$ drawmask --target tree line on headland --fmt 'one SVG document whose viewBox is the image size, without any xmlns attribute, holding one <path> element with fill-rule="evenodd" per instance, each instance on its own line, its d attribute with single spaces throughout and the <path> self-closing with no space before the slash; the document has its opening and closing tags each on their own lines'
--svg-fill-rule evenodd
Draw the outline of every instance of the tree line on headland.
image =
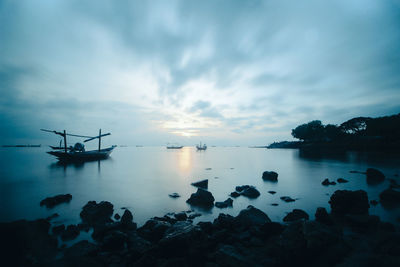
<svg viewBox="0 0 400 267">
<path fill-rule="evenodd" d="M 315 120 L 298 126 L 292 130 L 292 136 L 301 141 L 287 141 L 271 143 L 267 148 L 296 148 L 319 149 L 333 149 L 356 150 L 391 150 L 400 148 L 400 113 L 395 115 L 374 118 L 368 117 L 359 117 L 353 118 L 339 125 L 329 124 L 325 125 L 319 120 Z"/>
</svg>

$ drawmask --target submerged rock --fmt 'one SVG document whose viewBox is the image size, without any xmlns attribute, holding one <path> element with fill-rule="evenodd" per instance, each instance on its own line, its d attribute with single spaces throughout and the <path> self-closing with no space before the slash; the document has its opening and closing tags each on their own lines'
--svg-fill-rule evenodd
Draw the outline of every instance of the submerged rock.
<svg viewBox="0 0 400 267">
<path fill-rule="evenodd" d="M 212 207 L 214 204 L 214 200 L 215 200 L 213 196 L 210 192 L 200 188 L 198 188 L 197 192 L 192 194 L 191 196 L 186 202 L 192 205 L 197 206 L 208 207 Z"/>
<path fill-rule="evenodd" d="M 349 181 L 343 178 L 338 178 L 337 181 L 339 183 L 346 183 Z"/>
<path fill-rule="evenodd" d="M 262 225 L 268 222 L 271 222 L 270 218 L 265 213 L 251 205 L 249 205 L 246 209 L 242 210 L 236 218 L 235 216 L 235 222 L 236 222 L 240 225 L 248 226 L 257 225 Z"/>
<path fill-rule="evenodd" d="M 94 201 L 89 201 L 82 209 L 80 216 L 82 219 L 82 221 L 91 225 L 98 224 L 102 224 L 111 221 L 110 217 L 112 216 L 113 212 L 113 206 L 110 202 L 106 201 L 103 201 L 98 204 Z"/>
<path fill-rule="evenodd" d="M 223 208 L 232 207 L 233 202 L 234 201 L 230 198 L 226 199 L 225 201 L 221 202 L 217 202 L 216 201 L 215 206 L 219 208 Z"/>
<path fill-rule="evenodd" d="M 190 184 L 193 185 L 193 186 L 205 189 L 209 188 L 208 187 L 208 179 L 206 179 L 196 182 Z"/>
<path fill-rule="evenodd" d="M 286 215 L 283 219 L 283 221 L 288 222 L 304 219 L 304 220 L 308 220 L 309 219 L 309 215 L 304 211 L 300 209 L 294 209 Z"/>
<path fill-rule="evenodd" d="M 40 202 L 40 206 L 45 206 L 48 208 L 53 208 L 53 207 L 62 203 L 67 203 L 71 201 L 72 197 L 72 195 L 70 194 L 61 194 L 53 197 L 48 197 L 44 199 Z"/>
<path fill-rule="evenodd" d="M 174 198 L 178 198 L 181 196 L 179 194 L 175 192 L 176 193 L 169 194 L 169 197 Z"/>
<path fill-rule="evenodd" d="M 262 179 L 266 181 L 270 181 L 277 182 L 278 180 L 278 173 L 277 173 L 273 171 L 264 171 L 262 175 Z"/>
<path fill-rule="evenodd" d="M 336 182 L 332 181 L 329 181 L 329 179 L 327 177 L 321 184 L 325 186 L 332 185 L 336 185 Z"/>
<path fill-rule="evenodd" d="M 293 202 L 296 200 L 288 196 L 283 196 L 281 197 L 280 198 L 280 199 L 286 202 Z"/>
<path fill-rule="evenodd" d="M 385 175 L 380 171 L 376 169 L 372 168 L 368 168 L 366 172 L 367 179 L 367 183 L 372 184 L 380 183 L 384 181 L 385 179 Z"/>
<path fill-rule="evenodd" d="M 268 193 L 272 194 L 272 195 L 277 193 L 275 192 L 277 191 L 268 191 Z"/>
<path fill-rule="evenodd" d="M 347 190 L 337 190 L 331 197 L 329 202 L 331 207 L 332 213 L 341 214 L 363 214 L 368 213 L 369 205 L 368 196 L 366 192 L 362 190 L 353 191 Z"/>
<path fill-rule="evenodd" d="M 238 186 L 236 187 L 236 191 L 241 195 L 245 196 L 249 198 L 257 198 L 260 194 L 260 193 L 254 186 L 246 185 L 241 185 L 243 186 Z"/>
</svg>

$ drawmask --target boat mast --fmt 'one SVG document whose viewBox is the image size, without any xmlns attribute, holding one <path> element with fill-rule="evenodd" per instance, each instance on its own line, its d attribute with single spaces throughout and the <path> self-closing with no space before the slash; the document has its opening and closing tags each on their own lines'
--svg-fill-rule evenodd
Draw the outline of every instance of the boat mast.
<svg viewBox="0 0 400 267">
<path fill-rule="evenodd" d="M 67 153 L 67 143 L 66 136 L 66 132 L 64 129 L 63 133 L 64 141 L 64 145 L 65 153 Z"/>
<path fill-rule="evenodd" d="M 100 151 L 101 147 L 101 129 L 99 129 L 99 140 L 98 147 L 98 151 Z"/>
</svg>

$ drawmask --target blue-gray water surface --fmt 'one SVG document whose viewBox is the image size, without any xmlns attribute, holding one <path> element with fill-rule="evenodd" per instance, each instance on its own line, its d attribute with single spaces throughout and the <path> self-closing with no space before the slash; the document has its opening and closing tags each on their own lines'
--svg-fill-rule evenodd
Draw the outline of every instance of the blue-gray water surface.
<svg viewBox="0 0 400 267">
<path fill-rule="evenodd" d="M 204 151 L 198 151 L 193 147 L 185 147 L 180 150 L 169 150 L 164 147 L 117 147 L 109 159 L 98 162 L 88 162 L 83 164 L 61 165 L 51 156 L 45 153 L 46 147 L 39 148 L 0 148 L 0 186 L 1 208 L 0 221 L 11 221 L 19 219 L 33 219 L 46 217 L 56 212 L 61 215 L 54 223 L 78 223 L 80 210 L 90 200 L 100 201 L 107 200 L 114 204 L 115 212 L 122 214 L 122 207 L 130 208 L 139 226 L 152 217 L 196 208 L 190 206 L 185 202 L 196 189 L 190 183 L 203 179 L 209 179 L 209 189 L 217 201 L 224 201 L 237 185 L 254 185 L 262 193 L 257 199 L 251 200 L 242 196 L 234 199 L 233 208 L 220 209 L 215 207 L 208 211 L 200 211 L 203 215 L 194 221 L 213 220 L 220 212 L 236 215 L 250 204 L 266 212 L 273 221 L 281 221 L 287 212 L 295 208 L 303 209 L 313 217 L 317 207 L 325 207 L 330 210 L 328 202 L 331 194 L 337 189 L 362 189 L 367 191 L 370 199 L 379 199 L 379 193 L 388 187 L 389 181 L 373 186 L 367 184 L 365 175 L 348 173 L 352 170 L 364 171 L 369 167 L 379 168 L 388 177 L 399 181 L 400 165 L 400 158 L 392 155 L 348 152 L 343 154 L 326 157 L 308 157 L 295 150 L 276 149 L 272 150 L 241 147 L 211 147 Z M 73 197 L 69 204 L 62 204 L 51 209 L 40 207 L 39 202 L 46 197 L 69 192 Z M 400 209 L 383 207 L 379 204 L 370 208 L 370 213 L 379 215 L 384 220 L 395 222 L 400 215 Z M 278 183 L 263 182 L 261 175 L 266 169 L 279 172 Z M 333 181 L 340 177 L 347 179 L 348 183 L 325 187 L 320 184 L 326 177 Z M 282 195 L 297 199 L 294 203 L 286 203 L 279 199 Z M 174 192 L 180 193 L 181 197 L 176 199 L 171 198 L 167 195 Z M 274 195 L 267 192 L 271 190 L 276 191 Z M 270 206 L 277 202 L 279 206 Z"/>
</svg>

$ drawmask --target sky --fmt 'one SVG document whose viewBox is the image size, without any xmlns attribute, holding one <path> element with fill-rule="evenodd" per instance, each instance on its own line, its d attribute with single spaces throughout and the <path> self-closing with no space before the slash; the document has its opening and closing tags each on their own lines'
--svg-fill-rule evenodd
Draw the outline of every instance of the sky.
<svg viewBox="0 0 400 267">
<path fill-rule="evenodd" d="M 191 145 L 201 142 L 211 145 L 262 145 L 281 140 L 291 140 L 291 130 L 300 124 L 317 119 L 325 123 L 338 124 L 356 116 L 382 116 L 400 113 L 400 1 L 380 0 L 293 1 L 277 0 L 256 1 L 222 0 L 115 1 L 55 0 L 28 1 L 0 0 L 0 144 L 57 142 L 59 138 L 38 130 L 42 128 L 94 136 L 99 130 L 113 133 L 107 140 L 114 144 L 164 145 L 169 142 Z"/>
</svg>

